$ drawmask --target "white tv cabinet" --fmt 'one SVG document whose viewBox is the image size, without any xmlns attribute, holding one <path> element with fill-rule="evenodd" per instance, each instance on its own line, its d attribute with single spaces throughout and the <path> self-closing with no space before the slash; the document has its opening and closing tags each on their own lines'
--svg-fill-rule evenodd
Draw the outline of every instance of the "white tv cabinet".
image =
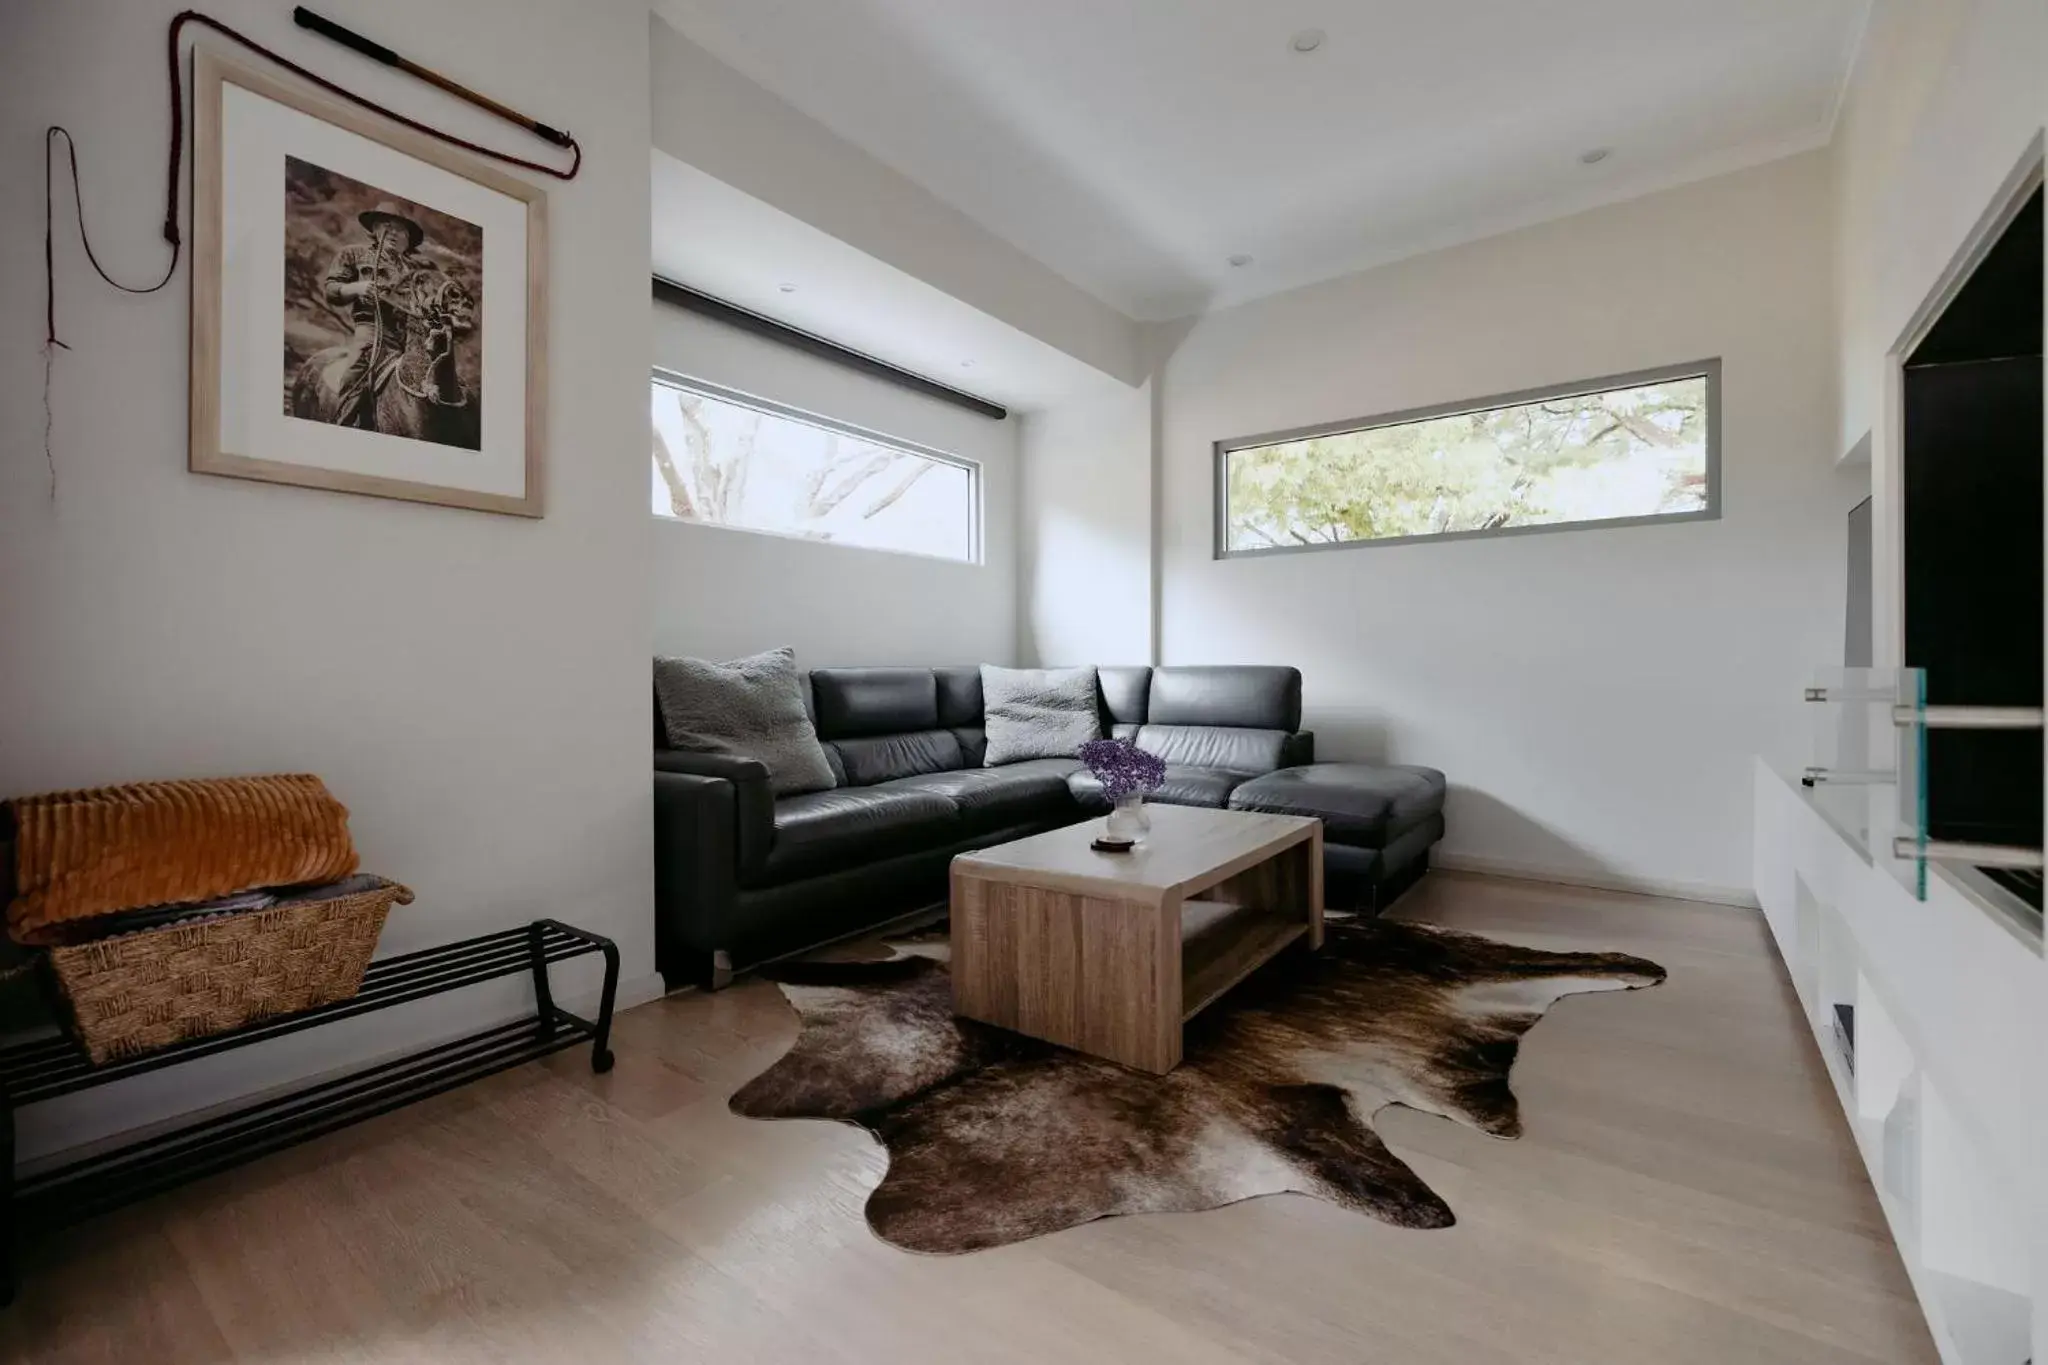
<svg viewBox="0 0 2048 1365">
<path fill-rule="evenodd" d="M 1866 839 L 1825 798 L 1760 759 L 1755 764 L 1754 881 L 1756 892 L 1827 1066 L 1941 1355 L 1948 1365 L 2021 1365 L 2033 1355 L 2036 1327 L 2030 1243 L 2044 1234 L 2038 1187 L 2048 1155 L 2048 972 L 2036 928 L 1971 893 L 1961 876 L 1938 866 L 1929 869 L 1926 901 L 1916 900 L 1890 869 L 1875 864 Z M 1854 1007 L 1853 1059 L 1838 1040 L 1837 1005 Z"/>
</svg>

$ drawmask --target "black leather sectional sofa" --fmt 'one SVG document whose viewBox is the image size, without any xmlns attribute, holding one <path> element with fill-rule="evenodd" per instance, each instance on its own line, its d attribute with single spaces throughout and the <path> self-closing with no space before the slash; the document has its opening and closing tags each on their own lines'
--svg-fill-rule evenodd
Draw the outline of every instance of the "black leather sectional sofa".
<svg viewBox="0 0 2048 1365">
<path fill-rule="evenodd" d="M 1084 819 L 1108 809 L 1098 784 L 1077 759 L 1038 759 L 985 768 L 980 670 L 973 667 L 817 669 L 805 676 L 806 701 L 839 785 L 830 790 L 775 799 L 758 761 L 669 750 L 657 703 L 654 757 L 658 963 L 669 984 L 723 984 L 732 971 L 864 930 L 944 899 L 952 856 Z M 1313 736 L 1301 730 L 1301 677 L 1286 667 L 1107 667 L 1098 672 L 1103 733 L 1132 739 L 1167 760 L 1165 784 L 1150 800 L 1320 816 L 1325 822 L 1326 898 L 1331 906 L 1382 907 L 1427 869 L 1429 848 L 1443 835 L 1444 775 L 1428 768 L 1314 762 Z"/>
</svg>

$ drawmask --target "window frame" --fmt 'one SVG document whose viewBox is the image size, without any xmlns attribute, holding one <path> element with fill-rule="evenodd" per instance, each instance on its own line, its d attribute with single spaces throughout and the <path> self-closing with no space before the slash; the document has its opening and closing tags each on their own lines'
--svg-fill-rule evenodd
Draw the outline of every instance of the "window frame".
<svg viewBox="0 0 2048 1365">
<path fill-rule="evenodd" d="M 778 530 L 672 516 L 649 511 L 656 522 L 767 536 L 842 549 L 897 555 L 946 564 L 985 567 L 985 477 L 980 461 L 884 432 L 769 399 L 656 365 L 651 372 L 651 383 L 844 435 L 965 471 L 969 480 L 969 557 L 964 559 L 925 551 L 853 543 L 807 535 L 799 531 Z"/>
<path fill-rule="evenodd" d="M 1212 463 L 1213 557 L 1219 561 L 1313 552 L 1718 520 L 1722 513 L 1721 466 L 1721 360 L 1717 357 L 1352 419 L 1315 424 L 1214 442 Z M 1229 548 L 1228 461 L 1232 453 L 1300 440 L 1362 432 L 1563 398 L 1572 398 L 1680 379 L 1706 380 L 1706 507 L 1697 511 L 1663 513 L 1316 543 L 1236 549 Z"/>
</svg>

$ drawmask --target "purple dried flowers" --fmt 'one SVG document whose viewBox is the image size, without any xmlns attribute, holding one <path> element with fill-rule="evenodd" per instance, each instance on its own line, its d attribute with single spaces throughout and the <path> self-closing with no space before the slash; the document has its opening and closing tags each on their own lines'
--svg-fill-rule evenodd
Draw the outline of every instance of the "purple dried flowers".
<svg viewBox="0 0 2048 1365">
<path fill-rule="evenodd" d="M 1154 791 L 1164 782 L 1165 760 L 1124 739 L 1098 739 L 1081 745 L 1079 757 L 1100 781 L 1106 794 L 1113 801 L 1138 793 Z"/>
</svg>

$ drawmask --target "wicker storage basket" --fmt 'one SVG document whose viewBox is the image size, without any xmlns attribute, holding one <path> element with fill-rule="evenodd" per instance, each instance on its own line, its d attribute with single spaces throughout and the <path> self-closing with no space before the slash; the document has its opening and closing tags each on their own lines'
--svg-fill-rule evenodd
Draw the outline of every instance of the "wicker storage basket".
<svg viewBox="0 0 2048 1365">
<path fill-rule="evenodd" d="M 328 899 L 303 901 L 186 925 L 172 925 L 49 950 L 49 960 L 70 1009 L 79 1039 L 95 1064 L 144 1053 L 178 1042 L 225 1032 L 266 1017 L 297 1012 L 353 997 L 358 992 L 392 903 L 411 903 L 410 889 L 385 880 L 373 888 Z"/>
</svg>

